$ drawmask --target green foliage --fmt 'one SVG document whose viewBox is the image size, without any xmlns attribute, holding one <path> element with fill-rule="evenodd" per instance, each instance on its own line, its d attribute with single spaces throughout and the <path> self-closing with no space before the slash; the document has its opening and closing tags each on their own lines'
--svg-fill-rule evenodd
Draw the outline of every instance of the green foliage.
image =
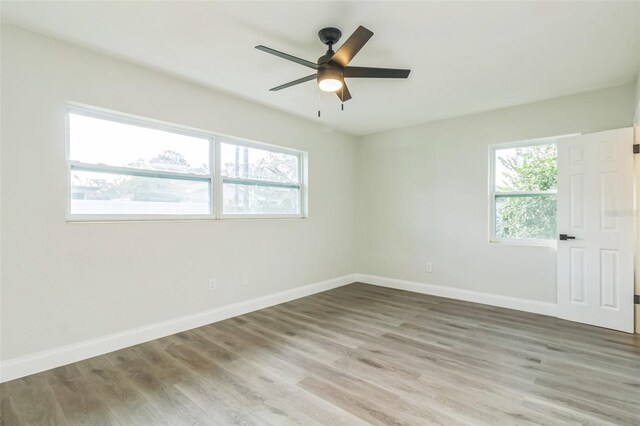
<svg viewBox="0 0 640 426">
<path fill-rule="evenodd" d="M 557 208 L 556 195 L 510 196 L 498 196 L 496 200 L 496 236 L 503 238 L 555 239 L 556 229 L 556 212 Z M 497 159 L 503 167 L 502 180 L 496 183 L 497 192 L 513 192 L 554 191 L 557 186 L 557 148 L 555 144 L 533 146 L 515 149 L 510 155 L 501 155 L 499 150 Z"/>
</svg>

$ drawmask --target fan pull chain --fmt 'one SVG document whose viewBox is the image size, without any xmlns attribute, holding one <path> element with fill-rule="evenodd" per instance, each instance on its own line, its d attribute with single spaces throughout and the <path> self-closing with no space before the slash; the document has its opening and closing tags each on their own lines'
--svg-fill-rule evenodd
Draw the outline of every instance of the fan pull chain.
<svg viewBox="0 0 640 426">
<path fill-rule="evenodd" d="M 344 74 L 342 77 L 342 83 L 341 94 L 341 111 L 344 111 L 344 88 L 345 90 Z"/>
<path fill-rule="evenodd" d="M 317 93 L 317 100 L 318 118 L 322 117 L 321 116 L 320 105 L 320 91 L 318 88 Z"/>
</svg>

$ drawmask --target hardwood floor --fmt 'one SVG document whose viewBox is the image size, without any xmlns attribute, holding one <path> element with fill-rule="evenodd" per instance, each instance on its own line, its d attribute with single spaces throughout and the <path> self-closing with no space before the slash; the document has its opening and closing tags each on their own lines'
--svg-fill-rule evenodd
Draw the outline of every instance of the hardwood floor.
<svg viewBox="0 0 640 426">
<path fill-rule="evenodd" d="M 1 425 L 86 424 L 160 425 L 237 424 L 245 425 L 288 424 L 360 425 L 365 424 L 506 424 L 640 425 L 640 337 L 537 315 L 361 284 L 354 284 L 6 383 L 1 385 Z"/>
</svg>

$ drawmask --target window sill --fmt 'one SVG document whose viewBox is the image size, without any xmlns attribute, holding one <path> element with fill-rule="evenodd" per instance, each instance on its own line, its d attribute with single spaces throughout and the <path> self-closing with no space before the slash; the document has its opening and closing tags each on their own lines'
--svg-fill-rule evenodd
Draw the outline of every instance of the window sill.
<svg viewBox="0 0 640 426">
<path fill-rule="evenodd" d="M 506 245 L 527 246 L 540 247 L 553 248 L 557 247 L 557 240 L 537 240 L 515 239 L 492 239 L 488 241 L 491 244 L 502 244 Z"/>
<path fill-rule="evenodd" d="M 219 216 L 216 220 L 244 220 L 267 219 L 305 219 L 306 217 L 302 215 L 289 215 L 285 214 L 281 215 L 252 214 L 233 214 L 227 214 Z"/>
<path fill-rule="evenodd" d="M 170 222 L 194 222 L 211 221 L 216 222 L 254 220 L 291 220 L 306 219 L 306 216 L 296 215 L 236 215 L 232 216 L 226 215 L 222 217 L 216 217 L 208 215 L 202 216 L 158 216 L 154 215 L 138 216 L 117 216 L 93 215 L 89 216 L 85 215 L 73 215 L 66 217 L 65 222 L 68 223 L 147 223 Z"/>
</svg>

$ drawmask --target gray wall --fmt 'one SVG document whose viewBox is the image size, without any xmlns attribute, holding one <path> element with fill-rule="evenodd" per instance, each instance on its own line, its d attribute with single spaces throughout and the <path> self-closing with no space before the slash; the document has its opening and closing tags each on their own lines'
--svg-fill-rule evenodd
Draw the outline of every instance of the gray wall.
<svg viewBox="0 0 640 426">
<path fill-rule="evenodd" d="M 157 73 L 5 25 L 2 30 L 2 216 L 2 285 L 1 289 L 2 361 L 196 313 L 237 302 L 353 273 L 355 269 L 353 253 L 354 183 L 355 143 L 353 138 L 306 121 Z M 293 220 L 251 220 L 115 223 L 66 223 L 65 106 L 67 100 L 215 132 L 303 150 L 309 153 L 309 218 Z M 208 291 L 208 279 L 217 278 L 218 290 Z M 241 286 L 243 274 L 249 273 L 249 285 Z"/>
<path fill-rule="evenodd" d="M 358 272 L 368 274 L 465 289 L 544 302 L 556 302 L 556 249 L 551 247 L 489 243 L 488 157 L 489 145 L 493 144 L 575 133 L 586 133 L 631 126 L 634 109 L 635 85 L 628 85 L 533 104 L 448 120 L 362 137 L 358 144 L 358 201 L 357 254 Z M 433 263 L 433 273 L 427 273 L 424 266 L 428 262 Z"/>
</svg>

